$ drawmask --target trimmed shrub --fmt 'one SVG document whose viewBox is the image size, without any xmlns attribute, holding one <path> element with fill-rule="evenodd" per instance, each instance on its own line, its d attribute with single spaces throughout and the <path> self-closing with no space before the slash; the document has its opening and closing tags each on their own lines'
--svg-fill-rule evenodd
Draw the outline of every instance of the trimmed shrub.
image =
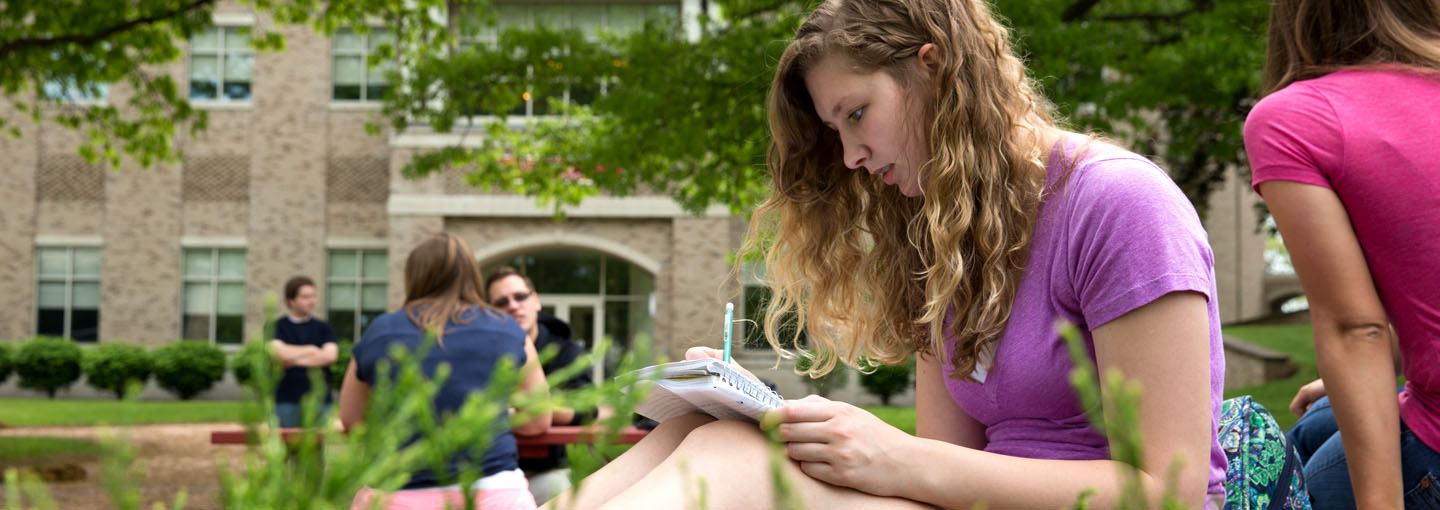
<svg viewBox="0 0 1440 510">
<path fill-rule="evenodd" d="M 87 384 L 97 389 L 113 393 L 117 399 L 123 399 L 130 383 L 143 385 L 152 373 L 153 363 L 150 355 L 143 347 L 116 343 L 104 343 L 95 348 L 85 351 L 82 360 L 82 369 L 85 375 Z"/>
<path fill-rule="evenodd" d="M 831 391 L 845 387 L 848 382 L 849 368 L 842 363 L 838 363 L 835 367 L 823 377 L 813 378 L 802 373 L 800 376 L 810 392 L 823 397 L 828 397 Z M 813 361 L 802 356 L 796 359 L 795 367 L 797 371 L 804 372 L 810 368 Z"/>
<path fill-rule="evenodd" d="M 238 383 L 245 386 L 254 387 L 253 374 L 254 367 L 256 362 L 263 362 L 268 356 L 265 349 L 265 343 L 253 341 L 246 343 L 244 347 L 229 358 L 228 364 Z M 276 376 L 278 382 L 278 372 Z"/>
<path fill-rule="evenodd" d="M 14 359 L 14 370 L 19 379 L 19 387 L 45 392 L 49 398 L 53 399 L 57 390 L 67 388 L 81 377 L 81 349 L 72 341 L 67 339 L 44 337 L 36 337 L 21 344 Z"/>
<path fill-rule="evenodd" d="M 904 363 L 892 365 L 876 365 L 873 372 L 869 373 L 860 372 L 860 385 L 872 394 L 877 396 L 882 400 L 882 405 L 889 406 L 891 397 L 897 394 L 902 393 L 911 386 L 914 367 L 913 358 Z"/>
<path fill-rule="evenodd" d="M 3 384 L 8 378 L 13 367 L 13 355 L 11 345 L 4 343 L 0 343 L 0 384 Z"/>
<path fill-rule="evenodd" d="M 156 349 L 153 354 L 155 379 L 160 386 L 183 400 L 188 400 L 208 390 L 223 378 L 226 365 L 225 355 L 220 348 L 202 341 L 192 341 L 182 340 Z"/>
</svg>

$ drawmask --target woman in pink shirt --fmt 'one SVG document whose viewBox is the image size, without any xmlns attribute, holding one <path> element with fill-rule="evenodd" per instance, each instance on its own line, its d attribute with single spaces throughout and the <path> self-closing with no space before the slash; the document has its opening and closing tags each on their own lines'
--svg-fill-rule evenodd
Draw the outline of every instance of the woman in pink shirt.
<svg viewBox="0 0 1440 510">
<path fill-rule="evenodd" d="M 1272 11 L 1265 97 L 1252 111 L 1245 126 L 1246 147 L 1254 173 L 1254 185 L 1275 217 L 1309 302 L 1322 383 L 1313 383 L 1299 394 L 1292 409 L 1301 412 L 1326 391 L 1344 441 L 1336 434 L 1311 454 L 1304 469 L 1315 508 L 1440 508 L 1440 397 L 1440 140 L 1440 4 L 1433 0 L 1279 0 Z M 1406 384 L 1396 399 L 1392 335 L 1397 337 Z M 1302 428 L 1323 419 L 1324 405 L 1316 405 L 1300 422 Z"/>
</svg>

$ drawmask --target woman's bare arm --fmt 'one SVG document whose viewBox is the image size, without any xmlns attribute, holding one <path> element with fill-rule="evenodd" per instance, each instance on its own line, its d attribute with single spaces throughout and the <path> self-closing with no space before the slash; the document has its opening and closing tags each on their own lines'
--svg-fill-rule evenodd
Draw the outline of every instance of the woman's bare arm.
<svg viewBox="0 0 1440 510">
<path fill-rule="evenodd" d="M 356 372 L 356 362 L 352 359 L 346 370 L 340 392 L 340 417 L 343 428 L 347 431 L 357 424 L 363 421 L 370 394 L 370 385 L 358 379 Z"/>
<path fill-rule="evenodd" d="M 1317 363 L 1343 436 L 1352 483 L 1360 508 L 1402 508 L 1402 495 L 1399 444 L 1399 416 L 1389 322 L 1345 208 L 1334 191 L 1318 186 L 1285 181 L 1266 181 L 1259 188 L 1279 228 L 1308 301 L 1315 338 Z"/>
</svg>

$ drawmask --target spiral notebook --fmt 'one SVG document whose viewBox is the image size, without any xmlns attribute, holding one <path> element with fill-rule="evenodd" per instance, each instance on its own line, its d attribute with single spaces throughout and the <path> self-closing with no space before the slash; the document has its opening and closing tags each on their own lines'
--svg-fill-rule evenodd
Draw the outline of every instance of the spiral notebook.
<svg viewBox="0 0 1440 510">
<path fill-rule="evenodd" d="M 659 422 L 688 413 L 706 413 L 718 419 L 742 420 L 757 423 L 765 412 L 785 405 L 785 400 L 776 392 L 743 374 L 720 360 L 706 358 L 660 364 L 633 371 L 623 377 L 635 376 L 636 384 L 651 386 L 650 395 L 635 409 L 636 413 Z"/>
</svg>

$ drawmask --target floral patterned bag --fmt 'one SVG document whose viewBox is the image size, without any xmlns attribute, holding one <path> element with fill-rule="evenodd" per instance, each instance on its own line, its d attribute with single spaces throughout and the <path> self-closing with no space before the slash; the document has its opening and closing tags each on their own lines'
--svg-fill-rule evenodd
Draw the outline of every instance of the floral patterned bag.
<svg viewBox="0 0 1440 510">
<path fill-rule="evenodd" d="M 1270 413 L 1248 396 L 1241 396 L 1223 401 L 1218 436 L 1228 462 L 1225 483 L 1226 493 L 1225 510 L 1262 510 L 1271 509 L 1286 510 L 1311 509 L 1311 504 L 1303 479 L 1302 466 L 1295 448 L 1288 440 Z"/>
</svg>

